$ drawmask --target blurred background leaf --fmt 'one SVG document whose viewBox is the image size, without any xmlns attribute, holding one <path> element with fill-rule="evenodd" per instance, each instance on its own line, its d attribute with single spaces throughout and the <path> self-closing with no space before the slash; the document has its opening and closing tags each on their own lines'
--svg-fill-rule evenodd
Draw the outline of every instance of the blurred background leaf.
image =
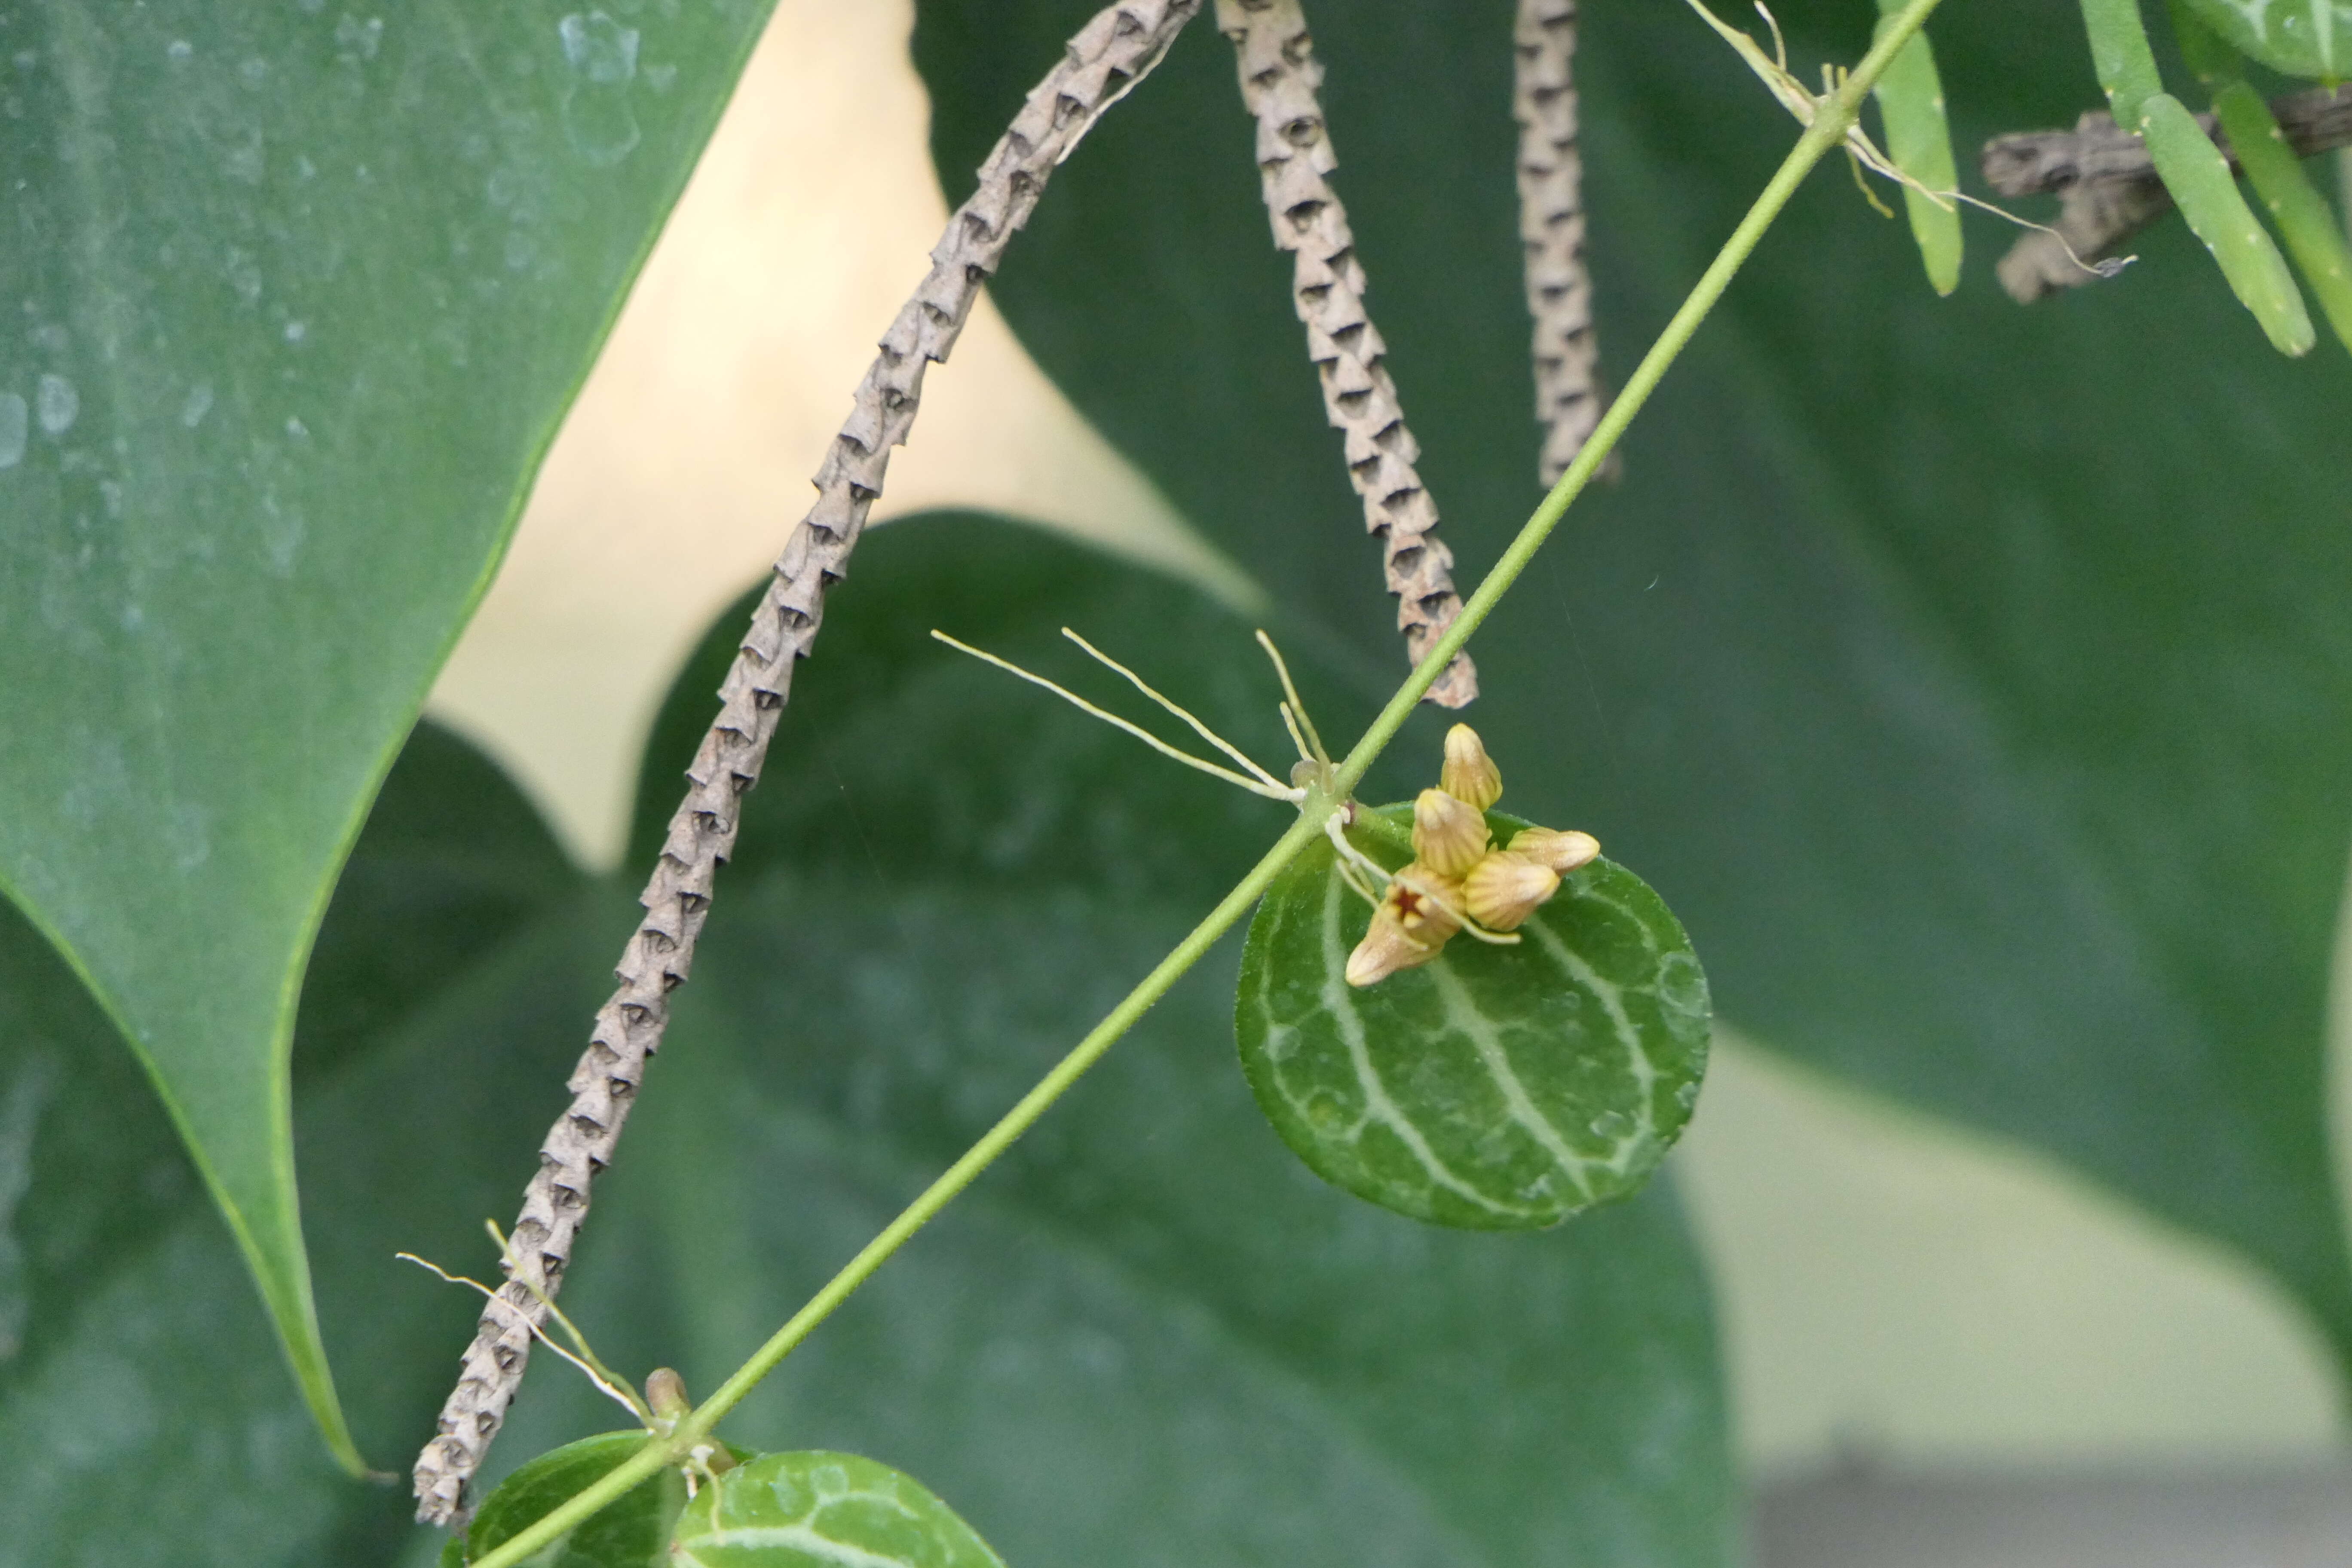
<svg viewBox="0 0 2352 1568">
<path fill-rule="evenodd" d="M 2324 1130 L 2323 1013 L 2352 805 L 2352 613 L 2335 587 L 2352 574 L 2346 489 L 2329 464 L 2352 405 L 2340 365 L 2279 361 L 2180 225 L 2149 233 L 2127 277 L 2028 311 L 1980 282 L 1941 303 L 1918 283 L 1906 236 L 1827 177 L 1802 193 L 1631 434 L 1623 484 L 1590 495 L 1479 639 L 1481 731 L 1513 761 L 1514 808 L 1588 829 L 1662 891 L 1689 928 L 1727 1021 L 1855 1082 L 2046 1151 L 2175 1224 L 2223 1241 L 2283 1279 L 2344 1354 L 2352 1345 L 2352 1292 Z M 1230 48 L 1203 27 L 1181 38 L 1160 78 L 1066 170 L 992 292 L 1024 342 L 1097 426 L 1288 605 L 1386 680 L 1399 653 L 1260 210 Z M 1368 3 L 1315 12 L 1339 172 L 1381 331 L 1465 581 L 1475 581 L 1538 499 L 1511 165 L 1508 6 Z M 1584 12 L 1578 66 L 1603 366 L 1630 364 L 1762 184 L 1792 135 L 1782 113 L 1679 7 L 1611 5 Z M 1084 4 L 922 0 L 915 52 L 935 98 L 934 153 L 952 200 L 1044 48 L 1076 23 Z M 2048 8 L 1994 0 L 1938 14 L 1935 44 L 1958 140 L 2071 121 L 2100 96 L 2081 47 L 2019 49 Z M 1800 76 L 1864 47 L 1864 18 L 1824 2 L 1778 8 Z"/>
<path fill-rule="evenodd" d="M 0 743 L 0 887 L 58 944 L 144 1060 L 237 1237 L 329 1442 L 355 1465 L 318 1339 L 296 1205 L 287 1063 L 303 962 L 336 874 L 374 791 L 499 554 L 538 460 L 716 119 L 768 8 L 767 0 L 569 11 L 559 4 L 369 17 L 327 9 L 169 4 L 5 8 L 0 183 L 11 195 L 0 267 L 12 289 L 0 336 L 0 685 L 11 697 Z"/>
<path fill-rule="evenodd" d="M 22 1339 L 0 1365 L 1 1481 L 14 1500 L 0 1556 L 5 1563 L 378 1562 L 409 1531 L 405 1490 L 355 1483 L 331 1466 L 255 1302 L 236 1247 L 137 1067 L 58 958 L 13 911 L 0 911 L 0 993 L 15 1026 L 0 1040 L 0 1095 L 19 1193 L 10 1232 L 23 1250 L 12 1296 Z M 626 912 L 617 899 L 595 903 L 514 790 L 472 749 L 429 725 L 415 731 L 387 781 L 323 927 L 305 1002 L 295 1078 L 322 1316 L 360 1445 L 380 1463 L 398 1463 L 422 1444 L 479 1303 L 392 1256 L 473 1257 L 483 1215 L 508 1210 L 520 1183 L 514 1160 L 542 1131 L 604 981 L 603 963 L 578 960 Z"/>
<path fill-rule="evenodd" d="M 2185 0 L 2189 6 L 2237 47 L 2282 73 L 2335 81 L 2352 69 L 2352 8 L 2336 0 L 2311 0 L 2305 5 L 2288 4 L 2286 0 Z"/>
</svg>

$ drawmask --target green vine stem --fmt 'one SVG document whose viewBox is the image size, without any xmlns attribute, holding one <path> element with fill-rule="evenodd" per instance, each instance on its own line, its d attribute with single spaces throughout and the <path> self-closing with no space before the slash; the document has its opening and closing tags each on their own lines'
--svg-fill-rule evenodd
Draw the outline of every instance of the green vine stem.
<svg viewBox="0 0 2352 1568">
<path fill-rule="evenodd" d="M 1447 628 L 1322 787 L 1311 789 L 1297 819 L 1234 889 L 1056 1066 L 963 1155 L 898 1215 L 666 1438 L 651 1437 L 642 1450 L 475 1563 L 475 1568 L 509 1568 L 681 1458 L 909 1238 L 964 1190 L 1033 1124 L 1253 906 L 1293 858 L 1318 837 L 1433 683 L 1518 577 L 1606 458 L 1807 174 L 1857 121 L 1863 103 L 1898 50 L 1924 24 L 1940 0 L 1909 0 L 1834 92 L 1818 100 L 1811 122 L 1632 375 L 1589 440 Z"/>
</svg>

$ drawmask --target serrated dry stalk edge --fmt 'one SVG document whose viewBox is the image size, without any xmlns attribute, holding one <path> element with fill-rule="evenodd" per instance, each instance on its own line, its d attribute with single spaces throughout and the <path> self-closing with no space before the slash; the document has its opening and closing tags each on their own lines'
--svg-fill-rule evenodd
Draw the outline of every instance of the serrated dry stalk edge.
<svg viewBox="0 0 2352 1568">
<path fill-rule="evenodd" d="M 1526 298 L 1532 324 L 1531 350 L 1537 420 L 1545 431 L 1538 471 L 1545 486 L 1556 484 L 1596 427 L 1601 410 L 1590 272 L 1583 258 L 1586 225 L 1583 205 L 1579 105 L 1572 68 L 1576 39 L 1577 0 L 1518 0 L 1515 26 L 1514 117 L 1520 128 L 1517 174 Z"/>
<path fill-rule="evenodd" d="M 1244 878 L 1172 952 L 992 1128 L 874 1238 L 667 1438 L 649 1438 L 643 1449 L 475 1563 L 472 1568 L 509 1568 L 683 1456 L 898 1249 L 959 1194 L 1107 1052 L 1109 1047 L 1251 908 L 1345 800 L 1447 665 L 1520 574 L 1602 462 L 1807 174 L 1859 119 L 1861 105 L 1900 47 L 1917 32 L 1941 0 L 1908 0 L 1836 91 L 1821 100 L 1820 110 L 1629 379 L 1568 471 L 1541 502 L 1455 619 L 1337 768 L 1328 787 L 1312 792 L 1298 817 Z"/>
<path fill-rule="evenodd" d="M 1202 0 L 1115 0 L 1078 30 L 982 165 L 975 192 L 949 219 L 928 275 L 891 325 L 814 479 L 819 498 L 791 536 L 719 692 L 721 707 L 688 771 L 690 783 L 640 900 L 646 911 L 615 971 L 622 984 L 597 1016 L 590 1044 L 568 1083 L 574 1100 L 550 1131 L 513 1230 L 505 1283 L 485 1306 L 457 1382 L 412 1473 L 421 1521 L 446 1525 L 456 1519 L 527 1367 L 533 1327 L 542 1325 L 588 1211 L 593 1180 L 610 1162 L 649 1058 L 657 1050 L 668 1016 L 668 993 L 688 978 L 719 864 L 729 856 L 740 821 L 740 798 L 756 782 L 798 661 L 818 633 L 825 593 L 841 576 L 883 482 L 891 451 L 909 433 L 929 363 L 946 360 L 977 296 L 1057 166 L 1105 110 L 1152 68 Z"/>
<path fill-rule="evenodd" d="M 1420 455 L 1386 363 L 1385 346 L 1365 307 L 1366 280 L 1344 205 L 1326 177 L 1339 166 L 1318 94 L 1323 76 L 1298 0 L 1216 0 L 1218 26 L 1234 46 L 1243 101 L 1255 121 L 1255 156 L 1274 245 L 1293 258 L 1292 300 L 1320 386 L 1328 424 L 1342 434 L 1347 474 L 1361 502 L 1366 531 L 1381 541 L 1387 590 L 1397 601 L 1397 621 L 1411 663 L 1418 664 L 1462 608 L 1448 548 L 1433 535 L 1440 521 L 1433 500 L 1415 467 Z M 1478 694 L 1475 667 L 1459 652 L 1427 692 L 1430 700 L 1454 710 L 1468 705 Z"/>
</svg>

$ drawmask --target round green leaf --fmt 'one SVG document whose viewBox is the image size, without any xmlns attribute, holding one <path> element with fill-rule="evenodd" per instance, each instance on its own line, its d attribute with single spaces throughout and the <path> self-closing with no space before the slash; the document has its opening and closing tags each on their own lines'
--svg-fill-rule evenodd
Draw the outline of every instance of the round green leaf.
<svg viewBox="0 0 2352 1568">
<path fill-rule="evenodd" d="M 603 1434 L 573 1442 L 536 1458 L 514 1472 L 484 1500 L 465 1537 L 451 1536 L 441 1554 L 440 1568 L 463 1568 L 471 1559 L 489 1552 L 597 1480 L 635 1454 L 647 1438 L 643 1429 Z M 528 1558 L 533 1568 L 651 1568 L 664 1561 L 670 1533 L 687 1502 L 683 1474 L 665 1469 Z"/>
<path fill-rule="evenodd" d="M 671 1562 L 707 1568 L 1003 1568 L 1000 1557 L 947 1505 L 909 1476 L 860 1456 L 823 1451 L 768 1454 L 723 1474 L 688 1506 L 676 1529 Z"/>
<path fill-rule="evenodd" d="M 440 1568 L 459 1568 L 493 1550 L 602 1478 L 637 1452 L 647 1437 L 644 1430 L 625 1430 L 583 1438 L 541 1455 L 518 1468 L 483 1500 L 467 1533 L 448 1539 L 440 1554 Z M 640 1485 L 524 1560 L 534 1568 L 659 1568 L 672 1561 L 668 1543 L 689 1503 L 683 1472 L 669 1468 Z M 758 1457 L 730 1445 L 730 1451 L 740 1464 Z"/>
<path fill-rule="evenodd" d="M 1337 875 L 1334 851 L 1320 844 L 1300 857 L 1268 892 L 1250 927 L 1238 990 L 1234 1022 L 1244 1069 L 1265 1113 L 1292 1149 L 1324 1179 L 1376 1204 L 1423 1220 L 1478 1230 L 1541 1227 L 1639 1189 L 1689 1118 L 1706 1063 L 1710 1013 L 1706 981 L 1682 928 L 1654 890 L 1631 872 L 1604 859 L 1578 869 L 1523 927 L 1519 945 L 1497 947 L 1458 935 L 1436 960 L 1358 990 L 1342 978 L 1348 955 L 1368 927 L 1370 909 Z M 1498 840 L 1528 824 L 1490 813 Z M 1379 813 L 1406 823 L 1412 807 L 1397 805 Z"/>
</svg>

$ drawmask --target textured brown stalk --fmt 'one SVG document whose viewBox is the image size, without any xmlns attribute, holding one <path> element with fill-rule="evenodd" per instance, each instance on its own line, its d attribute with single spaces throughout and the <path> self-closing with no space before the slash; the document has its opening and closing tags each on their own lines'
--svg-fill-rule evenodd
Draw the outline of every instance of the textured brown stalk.
<svg viewBox="0 0 2352 1568">
<path fill-rule="evenodd" d="M 1989 185 L 2004 196 L 2057 192 L 2062 210 L 2053 225 L 2066 244 L 2047 234 L 2030 232 L 2020 238 L 1996 268 L 2004 287 L 2021 304 L 2094 280 L 2102 274 L 2085 270 L 2065 253 L 2067 245 L 2086 263 L 2114 256 L 2136 234 L 2170 211 L 2173 205 L 2138 135 L 2117 127 L 2106 111 L 2085 111 L 2072 130 L 2009 133 L 1988 142 L 1979 163 Z M 2352 87 L 2297 92 L 2273 100 L 2270 106 L 2288 143 L 2301 158 L 2352 143 Z M 2210 113 L 2197 118 L 2236 167 L 2234 156 Z"/>
<path fill-rule="evenodd" d="M 547 1318 L 531 1288 L 553 1297 L 589 1207 L 592 1179 L 609 1163 L 633 1099 L 667 1023 L 668 993 L 687 978 L 719 863 L 728 857 L 738 826 L 740 799 L 755 783 L 799 658 L 816 637 L 826 590 L 839 579 L 883 482 L 891 449 L 909 433 L 928 363 L 946 359 L 981 288 L 1031 212 L 1053 171 L 1106 109 L 1153 67 L 1201 0 L 1118 0 L 1099 12 L 1069 43 L 1064 58 L 1038 85 L 980 171 L 978 190 L 950 219 L 928 276 L 880 341 L 880 352 L 855 395 L 852 411 L 814 479 L 819 499 L 791 537 L 719 693 L 722 706 L 688 772 L 690 783 L 641 900 L 646 912 L 618 964 L 619 988 L 596 1016 L 590 1045 L 568 1083 L 574 1101 L 549 1132 L 514 1231 L 509 1279 L 484 1310 L 458 1381 L 413 1473 L 420 1521 L 447 1524 L 467 1506 L 467 1488 L 502 1422 L 528 1360 L 532 1327 Z"/>
<path fill-rule="evenodd" d="M 1328 423 L 1342 432 L 1349 475 L 1362 501 L 1368 531 L 1383 541 L 1387 589 L 1399 599 L 1398 620 L 1411 662 L 1418 664 L 1461 609 L 1450 573 L 1452 554 L 1432 533 L 1439 522 L 1435 506 L 1413 467 L 1419 455 L 1384 361 L 1384 346 L 1364 307 L 1365 280 L 1343 207 L 1325 177 L 1338 165 L 1316 93 L 1322 77 L 1297 0 L 1217 0 L 1218 26 L 1236 47 L 1243 100 L 1256 121 L 1256 154 L 1276 246 L 1294 256 L 1294 301 L 1322 388 Z M 1475 666 L 1460 653 L 1430 689 L 1426 700 L 1452 709 L 1465 706 L 1477 696 Z"/>
<path fill-rule="evenodd" d="M 1538 421 L 1546 430 L 1538 467 L 1545 486 L 1555 484 L 1591 434 L 1602 412 L 1592 318 L 1591 280 L 1583 255 L 1586 229 L 1582 195 L 1577 94 L 1572 73 L 1577 13 L 1576 0 L 1518 0 L 1515 33 L 1514 115 L 1520 128 L 1517 177 L 1528 306 L 1533 323 L 1532 354 Z"/>
</svg>

